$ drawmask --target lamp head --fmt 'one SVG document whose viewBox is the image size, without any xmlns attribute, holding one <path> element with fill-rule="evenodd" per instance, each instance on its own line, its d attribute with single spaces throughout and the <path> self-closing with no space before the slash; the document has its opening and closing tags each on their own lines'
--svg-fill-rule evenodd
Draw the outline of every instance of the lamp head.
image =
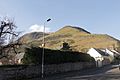
<svg viewBox="0 0 120 80">
<path fill-rule="evenodd" d="M 52 19 L 48 18 L 50 19 L 47 19 L 47 23 L 48 22 Z"/>
</svg>

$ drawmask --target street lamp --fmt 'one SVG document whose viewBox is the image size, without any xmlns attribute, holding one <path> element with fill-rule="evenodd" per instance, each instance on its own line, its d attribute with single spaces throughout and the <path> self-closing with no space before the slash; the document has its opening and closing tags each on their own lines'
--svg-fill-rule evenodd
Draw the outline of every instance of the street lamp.
<svg viewBox="0 0 120 80">
<path fill-rule="evenodd" d="M 43 41 L 42 48 L 43 46 L 42 58 L 42 79 L 44 76 L 44 58 L 45 50 L 44 52 L 45 42 L 45 24 L 51 20 L 50 18 L 48 19 L 44 22 L 43 29 Z"/>
</svg>

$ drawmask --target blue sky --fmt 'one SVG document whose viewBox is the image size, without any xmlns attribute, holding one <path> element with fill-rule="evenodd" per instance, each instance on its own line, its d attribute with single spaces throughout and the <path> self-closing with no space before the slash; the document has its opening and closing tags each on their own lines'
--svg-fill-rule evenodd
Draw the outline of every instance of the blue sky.
<svg viewBox="0 0 120 80">
<path fill-rule="evenodd" d="M 87 30 L 92 33 L 104 34 L 108 34 L 116 38 L 120 39 L 120 0 L 1 0 L 0 3 L 0 16 L 2 17 L 7 16 L 14 19 L 19 31 L 29 32 L 29 31 L 33 30 L 33 31 L 42 29 L 42 26 L 47 19 L 49 18 L 53 19 L 48 23 L 46 24 L 47 30 L 48 31 L 55 31 L 61 28 L 66 25 L 70 25 L 77 26 L 81 27 Z M 35 27 L 36 29 L 33 28 Z"/>
</svg>

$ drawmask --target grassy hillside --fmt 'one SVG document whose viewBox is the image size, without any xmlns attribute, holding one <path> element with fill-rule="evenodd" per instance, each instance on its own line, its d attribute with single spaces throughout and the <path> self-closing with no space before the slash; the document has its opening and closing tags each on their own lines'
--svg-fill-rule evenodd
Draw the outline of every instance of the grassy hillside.
<svg viewBox="0 0 120 80">
<path fill-rule="evenodd" d="M 35 40 L 40 38 L 44 35 L 43 34 L 42 32 L 31 32 L 33 33 L 28 33 L 24 35 L 19 39 L 21 41 L 19 42 L 27 43 L 27 42 Z M 45 33 L 45 36 L 50 34 Z"/>
<path fill-rule="evenodd" d="M 116 39 L 106 34 L 92 34 L 89 32 L 81 28 L 74 27 L 70 26 L 66 26 L 61 29 L 49 35 L 45 36 L 45 44 L 46 48 L 55 49 L 60 49 L 62 45 L 62 44 L 64 41 L 68 43 L 69 43 L 69 44 L 73 51 L 79 51 L 86 52 L 89 48 L 93 47 L 98 48 L 111 48 L 120 46 L 117 44 L 120 43 L 119 40 Z M 42 42 L 42 38 L 40 38 L 35 40 L 34 40 L 28 43 L 30 45 L 41 46 Z"/>
</svg>

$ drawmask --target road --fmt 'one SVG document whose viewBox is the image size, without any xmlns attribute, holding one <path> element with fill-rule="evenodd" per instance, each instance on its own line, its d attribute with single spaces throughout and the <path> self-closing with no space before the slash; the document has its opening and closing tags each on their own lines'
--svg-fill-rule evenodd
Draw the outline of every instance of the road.
<svg viewBox="0 0 120 80">
<path fill-rule="evenodd" d="M 29 79 L 26 77 L 21 75 L 21 77 L 17 77 L 19 73 L 17 75 L 16 73 L 14 74 L 13 75 L 14 71 L 11 71 L 11 68 L 10 71 L 8 70 L 9 68 L 7 70 L 3 70 L 1 67 L 0 74 L 0 80 L 115 80 L 120 80 L 120 71 L 118 67 L 118 65 L 108 65 L 101 68 L 97 68 L 87 69 L 77 71 L 67 72 L 56 74 L 52 74 L 50 75 L 49 73 L 49 76 L 45 76 L 43 77 L 45 78 L 41 79 L 41 75 L 39 78 L 37 75 L 37 78 L 35 77 L 31 79 Z M 10 77 L 13 76 L 15 77 Z"/>
<path fill-rule="evenodd" d="M 108 66 L 107 66 L 100 68 L 86 70 L 78 71 L 71 72 L 67 73 L 69 72 L 65 73 L 59 74 L 48 76 L 50 77 L 44 77 L 46 78 L 40 80 L 44 80 L 120 80 L 120 71 L 116 65 L 110 65 Z M 35 80 L 39 80 L 41 79 L 33 79 Z"/>
<path fill-rule="evenodd" d="M 89 74 L 83 75 L 79 76 L 81 75 L 71 76 L 73 77 L 67 77 L 63 79 L 66 80 L 120 80 L 120 72 L 118 68 L 113 68 L 115 69 L 111 69 L 109 70 L 104 72 L 104 68 L 102 71 L 96 70 L 98 71 L 89 72 Z M 59 78 L 58 80 L 60 80 Z M 63 80 L 62 78 L 61 80 Z"/>
</svg>

